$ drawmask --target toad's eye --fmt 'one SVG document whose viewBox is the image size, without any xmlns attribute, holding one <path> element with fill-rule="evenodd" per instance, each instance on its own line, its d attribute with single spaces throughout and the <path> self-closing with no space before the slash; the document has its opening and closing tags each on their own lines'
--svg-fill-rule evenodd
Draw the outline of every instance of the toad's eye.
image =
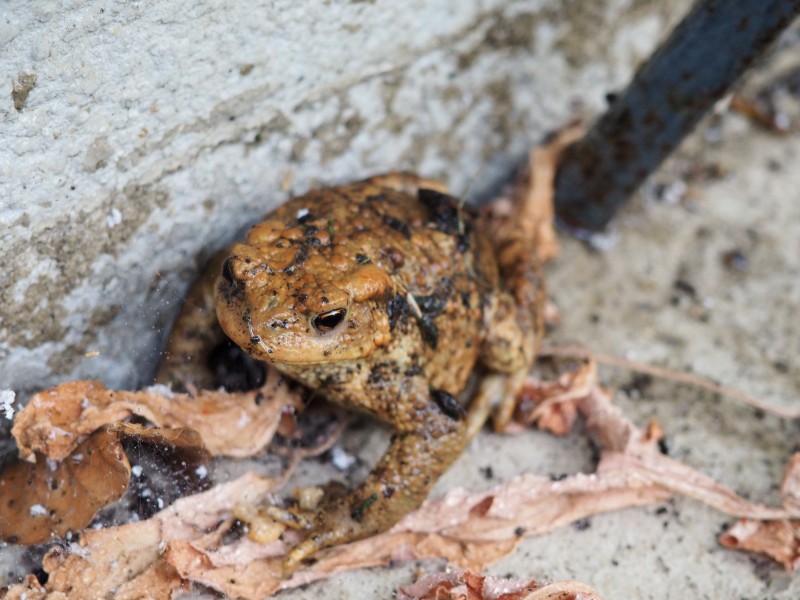
<svg viewBox="0 0 800 600">
<path fill-rule="evenodd" d="M 317 315 L 310 320 L 312 325 L 318 332 L 325 333 L 331 331 L 341 324 L 344 320 L 347 312 L 345 308 L 336 309 L 324 312 Z"/>
</svg>

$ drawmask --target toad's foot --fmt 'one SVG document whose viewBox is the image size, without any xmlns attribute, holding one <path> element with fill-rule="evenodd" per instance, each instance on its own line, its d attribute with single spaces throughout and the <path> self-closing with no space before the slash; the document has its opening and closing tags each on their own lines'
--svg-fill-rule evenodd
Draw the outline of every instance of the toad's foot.
<svg viewBox="0 0 800 600">
<path fill-rule="evenodd" d="M 358 514 L 357 510 L 349 511 L 346 506 L 341 505 L 336 509 L 327 509 L 317 513 L 316 525 L 308 537 L 288 552 L 284 559 L 284 573 L 292 573 L 307 559 L 320 550 L 330 547 L 351 542 L 364 537 L 364 525 L 353 517 Z"/>
<path fill-rule="evenodd" d="M 470 440 L 478 433 L 491 415 L 492 427 L 497 432 L 503 432 L 511 421 L 517 406 L 519 394 L 523 387 L 527 378 L 527 372 L 523 369 L 510 374 L 498 373 L 486 375 L 481 381 L 475 396 L 471 402 L 467 422 L 467 435 Z"/>
</svg>

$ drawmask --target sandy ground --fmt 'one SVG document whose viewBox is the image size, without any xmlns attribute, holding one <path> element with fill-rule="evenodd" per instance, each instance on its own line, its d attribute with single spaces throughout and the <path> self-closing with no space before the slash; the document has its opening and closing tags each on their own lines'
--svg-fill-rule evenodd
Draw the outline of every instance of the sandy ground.
<svg viewBox="0 0 800 600">
<path fill-rule="evenodd" d="M 800 146 L 800 135 L 778 136 L 760 129 L 738 115 L 730 114 L 705 122 L 615 222 L 615 242 L 602 253 L 565 237 L 561 256 L 548 268 L 550 296 L 561 311 L 561 326 L 550 336 L 550 343 L 581 342 L 594 351 L 703 375 L 772 403 L 795 406 L 800 402 L 800 208 L 800 170 L 796 167 Z M 800 579 L 767 561 L 720 548 L 715 537 L 731 519 L 691 500 L 676 498 L 666 503 L 597 516 L 546 536 L 524 540 L 513 553 L 489 569 L 493 574 L 550 579 L 575 579 L 589 583 L 609 599 L 724 598 L 800 598 Z M 640 424 L 656 418 L 666 432 L 670 455 L 708 473 L 751 500 L 775 501 L 783 464 L 799 439 L 799 425 L 767 416 L 691 386 L 639 378 L 631 371 L 602 369 L 603 383 L 618 390 L 617 402 Z M 581 431 L 563 439 L 537 432 L 507 437 L 484 432 L 437 486 L 436 494 L 458 486 L 479 490 L 523 472 L 558 474 L 591 469 L 592 451 Z M 397 586 L 412 581 L 418 573 L 444 569 L 442 562 L 430 561 L 351 573 L 280 595 L 284 599 L 391 597 Z M 381 453 L 386 435 L 364 426 L 346 437 L 343 446 L 369 464 Z M 301 469 L 300 477 L 326 478 L 326 467 L 313 462 Z M 717 171 L 719 176 L 704 179 L 696 174 Z M 211 597 L 199 591 L 191 597 Z"/>
</svg>

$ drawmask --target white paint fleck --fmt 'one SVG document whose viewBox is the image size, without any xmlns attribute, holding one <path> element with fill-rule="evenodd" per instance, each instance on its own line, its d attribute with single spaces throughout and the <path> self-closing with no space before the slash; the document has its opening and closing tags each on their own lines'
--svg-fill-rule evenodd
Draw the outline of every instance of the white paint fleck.
<svg viewBox="0 0 800 600">
<path fill-rule="evenodd" d="M 296 216 L 298 220 L 305 217 L 309 214 L 309 209 L 307 208 L 302 208 L 297 211 Z"/>
<path fill-rule="evenodd" d="M 122 213 L 115 207 L 113 206 L 106 219 L 106 224 L 110 229 L 118 225 L 122 222 Z"/>
<path fill-rule="evenodd" d="M 47 509 L 43 505 L 39 504 L 33 504 L 29 509 L 29 515 L 34 517 L 39 516 L 46 516 L 48 513 Z"/>
<path fill-rule="evenodd" d="M 161 395 L 167 398 L 174 398 L 174 393 L 171 388 L 163 384 L 155 384 L 146 388 L 146 392 Z"/>
<path fill-rule="evenodd" d="M 48 437 L 49 440 L 54 440 L 58 439 L 62 437 L 71 437 L 72 435 L 71 433 L 59 427 L 53 426 L 50 430 Z"/>
<path fill-rule="evenodd" d="M 686 182 L 681 179 L 676 179 L 665 186 L 662 193 L 661 198 L 663 202 L 669 205 L 677 205 L 685 199 L 688 192 L 688 186 Z"/>
<path fill-rule="evenodd" d="M 331 457 L 332 463 L 337 470 L 344 471 L 351 467 L 356 462 L 356 458 L 347 452 L 339 446 L 334 446 L 331 451 Z"/>
<path fill-rule="evenodd" d="M 136 478 L 141 477 L 142 473 L 143 473 L 143 469 L 141 465 L 135 465 L 131 467 L 131 472 Z"/>
<path fill-rule="evenodd" d="M 15 393 L 11 390 L 0 390 L 0 411 L 7 420 L 12 420 L 15 412 L 13 406 L 15 398 Z"/>
<path fill-rule="evenodd" d="M 195 472 L 199 478 L 203 479 L 208 476 L 208 470 L 206 466 L 204 465 L 199 465 L 195 471 Z"/>
<path fill-rule="evenodd" d="M 606 252 L 615 247 L 619 238 L 618 234 L 612 230 L 607 232 L 596 232 L 591 234 L 588 238 L 589 245 L 595 250 L 602 252 Z"/>
</svg>

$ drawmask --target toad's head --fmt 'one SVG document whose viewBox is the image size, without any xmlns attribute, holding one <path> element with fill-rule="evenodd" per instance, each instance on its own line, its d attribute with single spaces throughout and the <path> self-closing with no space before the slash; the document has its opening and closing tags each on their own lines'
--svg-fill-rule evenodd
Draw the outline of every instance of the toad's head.
<svg viewBox="0 0 800 600">
<path fill-rule="evenodd" d="M 216 305 L 219 322 L 228 337 L 255 358 L 281 366 L 301 366 L 356 359 L 368 356 L 377 348 L 386 345 L 391 338 L 386 306 L 394 291 L 394 284 L 387 272 L 378 266 L 347 255 L 345 243 L 340 247 L 334 245 L 324 223 L 287 224 L 278 220 L 269 220 L 252 227 L 244 243 L 234 245 L 222 265 L 216 286 Z"/>
</svg>

